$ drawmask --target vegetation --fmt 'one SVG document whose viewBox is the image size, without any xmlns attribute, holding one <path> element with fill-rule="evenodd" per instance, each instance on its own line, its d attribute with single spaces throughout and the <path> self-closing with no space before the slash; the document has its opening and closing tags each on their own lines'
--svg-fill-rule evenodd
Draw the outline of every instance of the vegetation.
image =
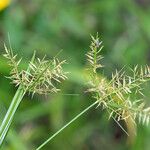
<svg viewBox="0 0 150 150">
<path fill-rule="evenodd" d="M 9 68 L 5 58 L 1 55 L 0 58 L 0 83 L 1 87 L 0 89 L 1 131 L 1 144 L 3 141 L 2 149 L 11 149 L 20 150 L 35 149 L 45 141 L 43 149 L 96 149 L 116 149 L 121 150 L 125 149 L 138 150 L 145 150 L 149 149 L 149 94 L 149 48 L 149 2 L 143 1 L 128 1 L 130 0 L 116 2 L 116 0 L 108 1 L 70 1 L 46 1 L 38 0 L 37 3 L 24 1 L 12 1 L 9 7 L 0 12 L 0 45 L 1 53 L 4 53 L 4 40 L 7 46 L 8 31 L 10 35 L 10 42 L 13 48 L 13 56 L 12 49 L 5 46 L 6 54 L 4 55 L 8 58 L 11 69 Z M 89 50 L 84 48 L 88 46 L 90 32 L 93 36 L 98 30 L 104 42 L 105 47 L 101 51 L 102 47 L 101 41 L 98 37 L 92 37 L 92 42 Z M 58 64 L 65 63 L 65 61 L 58 61 L 57 57 L 63 47 L 63 52 L 59 56 L 61 60 L 67 60 L 67 65 L 63 65 L 63 75 L 59 66 L 54 75 L 52 70 Z M 58 82 L 63 80 L 67 75 L 68 79 L 60 84 Z M 9 77 L 16 87 L 9 83 Z M 54 76 L 59 73 L 61 80 Z M 44 59 L 36 59 L 41 57 L 47 55 Z M 20 61 L 16 59 L 20 57 L 24 58 Z M 32 55 L 32 61 L 28 60 Z M 17 97 L 12 100 L 13 95 Z M 14 111 L 9 111 L 11 107 Z M 2 142 L 6 134 L 8 135 Z M 36 50 L 36 57 L 34 51 L 31 50 Z M 2 120 L 7 117 L 6 121 Z M 18 54 L 17 58 L 14 54 Z M 16 88 L 18 89 L 15 95 Z M 125 143 L 128 139 L 128 144 Z M 43 94 L 46 96 L 39 96 Z M 9 132 L 7 133 L 9 127 Z"/>
</svg>

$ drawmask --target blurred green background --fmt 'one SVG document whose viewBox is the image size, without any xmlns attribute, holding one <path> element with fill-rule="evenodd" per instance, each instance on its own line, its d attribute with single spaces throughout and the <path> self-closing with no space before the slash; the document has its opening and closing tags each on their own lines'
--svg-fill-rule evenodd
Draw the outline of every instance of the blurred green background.
<svg viewBox="0 0 150 150">
<path fill-rule="evenodd" d="M 16 89 L 5 76 L 9 76 L 10 69 L 2 55 L 4 51 L 3 43 L 5 42 L 8 46 L 8 33 L 10 36 L 10 41 L 15 53 L 24 59 L 21 67 L 27 66 L 28 62 L 31 57 L 34 50 L 38 51 L 36 56 L 41 57 L 46 54 L 48 58 L 55 56 L 62 48 L 63 50 L 59 56 L 62 59 L 66 59 L 68 63 L 65 67 L 65 70 L 70 71 L 69 80 L 65 81 L 60 87 L 62 91 L 58 94 L 50 94 L 47 96 L 42 96 L 36 95 L 33 97 L 26 95 L 21 104 L 16 114 L 2 149 L 7 150 L 27 150 L 34 149 L 72 118 L 93 102 L 92 96 L 84 92 L 87 88 L 84 76 L 84 69 L 86 66 L 86 59 L 85 54 L 89 48 L 90 40 L 90 34 L 95 35 L 98 31 L 104 45 L 102 53 L 104 57 L 103 62 L 105 66 L 105 76 L 110 76 L 111 72 L 124 66 L 132 67 L 136 64 L 150 64 L 150 1 L 148 0 L 12 0 L 10 5 L 5 9 L 0 12 L 0 101 L 0 119 L 2 119 L 11 101 Z M 112 119 L 108 121 L 108 115 L 100 109 L 93 108 L 70 126 L 60 134 L 51 142 L 42 149 L 48 150 L 89 150 L 123 150 L 127 149 L 132 150 L 149 150 L 150 144 L 150 127 L 138 125 L 137 136 L 133 145 L 126 145 L 127 136 Z M 149 103 L 150 89 L 149 85 L 145 90 L 147 103 Z"/>
</svg>

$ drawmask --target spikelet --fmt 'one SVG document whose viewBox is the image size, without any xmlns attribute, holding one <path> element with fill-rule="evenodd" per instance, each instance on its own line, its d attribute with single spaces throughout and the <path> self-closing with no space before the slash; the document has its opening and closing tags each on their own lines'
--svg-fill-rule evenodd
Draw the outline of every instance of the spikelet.
<svg viewBox="0 0 150 150">
<path fill-rule="evenodd" d="M 11 72 L 10 73 L 10 77 L 8 77 L 12 80 L 12 84 L 13 82 L 17 87 L 20 83 L 21 85 L 21 80 L 20 73 L 18 69 L 18 67 L 21 61 L 21 58 L 18 62 L 17 59 L 17 55 L 14 55 L 12 49 L 8 49 L 4 43 L 5 52 L 7 53 L 3 54 L 4 57 L 8 59 L 8 63 L 12 68 Z"/>
<path fill-rule="evenodd" d="M 102 41 L 99 41 L 99 40 L 98 33 L 95 39 L 93 36 L 91 36 L 92 40 L 90 47 L 90 51 L 86 54 L 88 62 L 89 62 L 92 68 L 94 73 L 96 73 L 96 71 L 97 69 L 102 67 L 102 65 L 100 63 L 101 59 L 103 58 L 100 54 L 101 51 L 103 47 L 102 45 Z"/>
</svg>

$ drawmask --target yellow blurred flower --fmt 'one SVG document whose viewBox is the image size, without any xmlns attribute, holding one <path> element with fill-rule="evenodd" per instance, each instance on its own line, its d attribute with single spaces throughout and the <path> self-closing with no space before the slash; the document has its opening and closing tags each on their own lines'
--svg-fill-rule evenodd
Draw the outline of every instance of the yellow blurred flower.
<svg viewBox="0 0 150 150">
<path fill-rule="evenodd" d="M 0 11 L 4 9 L 10 4 L 10 0 L 0 0 Z"/>
</svg>

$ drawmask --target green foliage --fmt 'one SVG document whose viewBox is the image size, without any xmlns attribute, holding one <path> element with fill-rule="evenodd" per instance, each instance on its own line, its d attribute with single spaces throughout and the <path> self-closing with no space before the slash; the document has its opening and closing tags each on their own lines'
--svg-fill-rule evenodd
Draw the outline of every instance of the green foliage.
<svg viewBox="0 0 150 150">
<path fill-rule="evenodd" d="M 90 34 L 95 35 L 96 32 L 99 32 L 105 46 L 101 52 L 105 59 L 101 60 L 105 70 L 105 76 L 102 69 L 100 75 L 107 77 L 109 82 L 111 79 L 111 74 L 115 69 L 120 70 L 125 66 L 129 66 L 133 69 L 136 64 L 143 65 L 149 63 L 150 15 L 149 0 L 124 0 L 120 1 L 114 0 L 95 0 L 91 1 L 85 0 L 70 0 L 56 1 L 58 0 L 45 1 L 41 0 L 33 1 L 21 0 L 23 1 L 12 1 L 9 7 L 0 13 L 0 52 L 4 53 L 3 43 L 6 42 L 6 46 L 9 32 L 11 44 L 15 53 L 19 56 L 23 58 L 19 66 L 20 70 L 26 68 L 35 49 L 37 51 L 36 55 L 40 58 L 46 54 L 48 58 L 52 58 L 58 53 L 60 49 L 64 49 L 60 56 L 62 60 L 66 59 L 68 64 L 64 66 L 64 70 L 68 70 L 71 72 L 68 76 L 68 80 L 56 87 L 63 91 L 58 94 L 50 94 L 45 97 L 36 95 L 32 98 L 26 94 L 15 117 L 10 131 L 7 135 L 6 141 L 3 145 L 3 150 L 13 149 L 17 150 L 24 149 L 33 149 L 49 136 L 62 126 L 76 114 L 80 113 L 83 109 L 91 104 L 92 100 L 90 96 L 84 92 L 87 88 L 86 79 L 88 75 L 83 69 L 86 61 L 85 56 L 87 49 L 85 49 L 89 43 Z M 90 149 L 94 150 L 105 149 L 120 150 L 124 149 L 135 150 L 149 150 L 150 142 L 149 144 L 150 126 L 137 125 L 137 136 L 134 140 L 134 145 L 126 146 L 126 136 L 112 120 L 108 122 L 107 118 L 110 117 L 100 109 L 92 109 L 68 128 L 63 132 L 54 140 L 43 149 L 47 150 L 52 149 L 56 150 L 77 149 Z M 12 97 L 14 96 L 16 89 L 13 85 L 9 84 L 9 80 L 4 76 L 9 76 L 10 69 L 5 58 L 0 55 L 0 96 L 1 112 L 0 119 L 2 119 L 8 108 Z M 142 98 L 146 104 L 145 108 L 149 105 L 150 89 L 149 82 L 143 88 L 143 94 L 147 96 Z M 130 101 L 136 100 L 135 95 L 131 95 Z M 126 67 L 126 74 L 130 76 L 130 73 Z M 125 129 L 124 123 L 120 122 Z"/>
</svg>

